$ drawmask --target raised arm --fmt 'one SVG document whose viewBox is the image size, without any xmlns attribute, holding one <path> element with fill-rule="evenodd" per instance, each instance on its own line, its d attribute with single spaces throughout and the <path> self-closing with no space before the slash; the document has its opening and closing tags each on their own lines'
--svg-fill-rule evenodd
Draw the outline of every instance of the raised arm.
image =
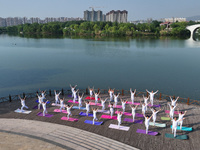
<svg viewBox="0 0 200 150">
<path fill-rule="evenodd" d="M 153 93 L 155 94 L 159 91 L 157 90 L 157 91 Z"/>
<path fill-rule="evenodd" d="M 179 99 L 179 95 L 175 101 L 175 102 Z"/>
<path fill-rule="evenodd" d="M 150 95 L 150 93 L 146 88 L 146 90 Z"/>
<path fill-rule="evenodd" d="M 136 92 L 136 88 L 134 91 L 134 95 Z"/>
<path fill-rule="evenodd" d="M 72 88 L 71 84 L 70 83 L 70 88 Z"/>
<path fill-rule="evenodd" d="M 19 94 L 18 96 L 21 101 L 21 98 Z"/>
<path fill-rule="evenodd" d="M 172 103 L 172 99 L 170 95 L 169 97 Z"/>
<path fill-rule="evenodd" d="M 73 87 L 76 88 L 78 86 L 76 85 Z"/>
<path fill-rule="evenodd" d="M 47 104 L 48 100 L 44 103 Z"/>
<path fill-rule="evenodd" d="M 184 113 L 184 116 L 187 112 L 186 110 Z"/>
<path fill-rule="evenodd" d="M 130 88 L 130 93 L 132 93 L 132 88 Z"/>
</svg>

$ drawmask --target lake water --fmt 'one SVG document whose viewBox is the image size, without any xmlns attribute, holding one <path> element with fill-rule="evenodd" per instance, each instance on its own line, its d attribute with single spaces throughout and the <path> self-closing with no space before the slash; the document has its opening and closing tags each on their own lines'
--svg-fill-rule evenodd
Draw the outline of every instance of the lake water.
<svg viewBox="0 0 200 150">
<path fill-rule="evenodd" d="M 192 40 L 186 40 L 166 38 L 138 38 L 134 39 L 126 38 L 121 39 L 113 38 L 89 38 L 85 39 L 77 38 L 27 38 L 16 36 L 0 35 L 0 97 L 10 94 L 18 94 L 24 92 L 34 92 L 39 89 L 54 89 L 69 88 L 69 84 L 77 84 L 79 88 L 85 88 L 89 86 L 106 89 L 109 87 L 119 89 L 124 89 L 135 88 L 139 91 L 145 91 L 145 89 L 154 90 L 158 90 L 165 94 L 174 95 L 194 99 L 199 99 L 200 95 L 200 42 L 196 42 Z"/>
</svg>

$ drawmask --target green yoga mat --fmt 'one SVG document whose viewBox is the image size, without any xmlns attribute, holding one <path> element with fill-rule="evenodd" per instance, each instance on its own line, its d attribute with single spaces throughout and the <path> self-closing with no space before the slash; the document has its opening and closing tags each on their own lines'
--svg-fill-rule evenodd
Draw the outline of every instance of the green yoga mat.
<svg viewBox="0 0 200 150">
<path fill-rule="evenodd" d="M 181 126 L 177 126 L 177 130 L 188 131 L 192 131 L 192 127 L 183 127 L 183 125 L 181 130 L 180 127 Z M 172 129 L 172 124 L 171 127 Z"/>
<path fill-rule="evenodd" d="M 155 126 L 160 127 L 166 127 L 166 124 L 156 123 L 155 122 Z M 149 122 L 149 125 L 154 126 L 153 122 Z"/>
<path fill-rule="evenodd" d="M 186 135 L 176 135 L 176 136 L 175 138 L 173 134 L 171 134 L 165 133 L 165 137 L 169 138 L 178 139 L 184 140 L 188 139 L 188 136 Z"/>
<path fill-rule="evenodd" d="M 161 120 L 172 120 L 168 117 L 161 117 Z"/>
</svg>

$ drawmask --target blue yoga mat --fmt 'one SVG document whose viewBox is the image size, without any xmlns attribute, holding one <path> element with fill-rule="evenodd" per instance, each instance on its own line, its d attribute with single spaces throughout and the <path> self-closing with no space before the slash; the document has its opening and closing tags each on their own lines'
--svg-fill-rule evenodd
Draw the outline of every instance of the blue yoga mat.
<svg viewBox="0 0 200 150">
<path fill-rule="evenodd" d="M 188 131 L 192 131 L 192 127 L 183 127 L 183 125 L 181 130 L 180 127 L 181 126 L 177 126 L 177 130 Z M 172 129 L 172 124 L 171 127 Z"/>
<path fill-rule="evenodd" d="M 39 103 L 39 102 L 38 98 L 35 102 Z M 51 102 L 49 101 L 46 103 L 49 104 Z"/>
<path fill-rule="evenodd" d="M 79 115 L 83 116 L 87 116 L 87 114 L 83 112 L 80 112 Z M 88 113 L 89 118 L 90 117 L 93 117 L 93 114 Z"/>
<path fill-rule="evenodd" d="M 84 123 L 91 124 L 93 124 L 93 121 L 91 120 L 85 120 Z M 94 125 L 101 125 L 103 122 L 104 121 L 100 122 L 96 122 L 95 120 Z"/>
<path fill-rule="evenodd" d="M 75 109 L 79 109 L 79 107 L 78 106 L 74 106 L 71 108 Z M 81 110 L 86 110 L 86 108 L 84 107 L 80 107 Z"/>
</svg>

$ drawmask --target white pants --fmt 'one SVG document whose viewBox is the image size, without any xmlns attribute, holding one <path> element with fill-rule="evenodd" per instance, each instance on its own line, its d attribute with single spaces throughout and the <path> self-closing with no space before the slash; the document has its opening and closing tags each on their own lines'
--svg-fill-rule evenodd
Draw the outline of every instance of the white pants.
<svg viewBox="0 0 200 150">
<path fill-rule="evenodd" d="M 58 98 L 57 100 L 56 98 L 55 104 L 58 104 L 59 102 Z"/>
<path fill-rule="evenodd" d="M 121 124 L 121 120 L 118 120 L 118 128 L 119 128 Z"/>
<path fill-rule="evenodd" d="M 146 134 L 148 134 L 149 125 L 146 125 L 145 123 L 146 130 Z"/>
<path fill-rule="evenodd" d="M 105 105 L 102 105 L 102 110 L 105 110 Z"/>
<path fill-rule="evenodd" d="M 95 120 L 99 120 L 95 117 L 93 119 L 93 126 L 95 121 Z"/>
<path fill-rule="evenodd" d="M 113 99 L 113 96 L 110 95 L 110 101 L 114 100 Z"/>
<path fill-rule="evenodd" d="M 73 102 L 74 104 L 77 99 L 75 96 L 73 99 Z"/>
<path fill-rule="evenodd" d="M 156 117 L 153 117 L 153 122 L 155 126 Z"/>
<path fill-rule="evenodd" d="M 45 116 L 45 113 L 48 113 L 46 109 L 44 109 L 43 112 L 43 116 Z"/>
<path fill-rule="evenodd" d="M 90 110 L 88 108 L 86 111 L 86 112 L 87 117 Z"/>
<path fill-rule="evenodd" d="M 97 102 L 99 101 L 95 99 L 95 104 L 99 103 Z"/>
<path fill-rule="evenodd" d="M 69 120 L 69 116 L 72 116 L 71 112 L 68 112 L 67 117 Z"/>
<path fill-rule="evenodd" d="M 135 113 L 132 113 L 133 121 L 134 123 L 135 117 Z"/>
<path fill-rule="evenodd" d="M 79 110 L 80 108 L 81 107 L 83 106 L 81 105 L 83 104 L 79 103 Z"/>
<path fill-rule="evenodd" d="M 151 104 L 153 107 L 153 99 L 150 99 Z"/>
<path fill-rule="evenodd" d="M 27 109 L 29 108 L 25 105 L 22 105 L 21 110 L 22 112 L 24 107 Z"/>
<path fill-rule="evenodd" d="M 125 111 L 125 107 L 122 107 L 123 113 L 123 115 Z"/>
<path fill-rule="evenodd" d="M 174 133 L 174 137 L 176 137 L 176 128 L 172 127 L 172 133 Z"/>
<path fill-rule="evenodd" d="M 131 97 L 132 104 L 134 104 L 134 97 Z"/>
<path fill-rule="evenodd" d="M 117 106 L 117 102 L 115 102 L 114 106 L 116 107 Z"/>
<path fill-rule="evenodd" d="M 62 111 L 62 110 L 64 107 L 65 106 L 61 105 L 60 110 L 61 113 Z"/>
<path fill-rule="evenodd" d="M 40 109 L 40 105 L 43 103 L 39 103 L 38 105 L 38 109 Z"/>
<path fill-rule="evenodd" d="M 183 121 L 179 121 L 178 124 L 179 126 L 180 124 L 180 129 L 182 129 L 182 127 Z"/>
<path fill-rule="evenodd" d="M 146 110 L 142 110 L 142 113 L 145 115 Z"/>
<path fill-rule="evenodd" d="M 170 111 L 170 118 L 173 118 L 173 114 L 174 116 L 173 112 Z"/>
</svg>

